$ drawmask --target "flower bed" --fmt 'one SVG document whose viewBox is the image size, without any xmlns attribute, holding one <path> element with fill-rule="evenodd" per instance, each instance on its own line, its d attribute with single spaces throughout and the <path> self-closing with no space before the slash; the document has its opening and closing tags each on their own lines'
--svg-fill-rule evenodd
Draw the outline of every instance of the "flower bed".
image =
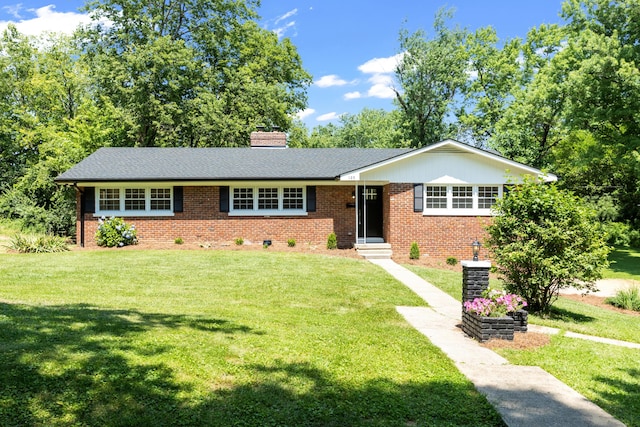
<svg viewBox="0 0 640 427">
<path fill-rule="evenodd" d="M 463 307 L 462 328 L 465 333 L 481 341 L 486 341 L 492 338 L 513 340 L 514 331 L 521 332 L 527 332 L 528 314 L 523 308 L 528 304 L 520 296 L 486 288 L 481 298 L 475 298 L 471 301 L 465 301 Z"/>
</svg>

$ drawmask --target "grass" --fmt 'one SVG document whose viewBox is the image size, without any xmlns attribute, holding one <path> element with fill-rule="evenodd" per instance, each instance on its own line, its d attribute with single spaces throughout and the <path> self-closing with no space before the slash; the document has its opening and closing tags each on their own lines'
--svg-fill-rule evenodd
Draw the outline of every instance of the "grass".
<svg viewBox="0 0 640 427">
<path fill-rule="evenodd" d="M 640 401 L 637 397 L 640 393 L 640 370 L 637 365 L 640 358 L 640 350 L 632 349 L 565 337 L 561 334 L 557 336 L 552 336 L 550 345 L 532 349 L 497 349 L 496 351 L 514 364 L 539 366 L 582 394 L 624 423 L 631 426 L 640 426 Z M 633 316 L 612 311 L 561 297 L 554 305 L 548 319 L 530 314 L 529 322 L 558 328 L 562 331 L 572 331 L 592 335 L 640 343 L 640 316 Z M 461 299 L 461 272 L 429 269 L 412 266 L 406 266 L 419 275 L 457 299 Z M 616 264 L 619 273 L 636 280 L 640 279 L 636 272 L 637 265 L 632 262 L 620 262 Z M 622 254 L 617 251 L 613 254 L 614 259 L 627 260 L 633 256 L 626 250 Z M 499 282 L 495 281 L 491 285 L 499 288 Z"/>
<path fill-rule="evenodd" d="M 373 265 L 357 260 L 277 252 L 151 251 L 117 250 L 80 251 L 57 254 L 0 254 L 0 421 L 0 425 L 124 425 L 307 426 L 502 425 L 499 415 L 441 351 L 407 324 L 395 310 L 396 305 L 424 305 L 420 299 Z"/>
<path fill-rule="evenodd" d="M 604 277 L 607 278 L 630 279 L 636 281 L 640 281 L 640 249 L 635 248 L 617 248 L 610 254 L 609 259 L 611 262 L 610 266 L 605 272 Z"/>
<path fill-rule="evenodd" d="M 536 324 L 584 334 L 640 343 L 640 316 L 632 316 L 597 307 L 566 298 L 560 297 L 552 306 L 550 313 L 546 318 L 533 314 L 529 314 L 529 322 Z M 456 271 L 431 269 L 408 265 L 408 268 L 429 282 L 438 287 L 456 299 L 461 301 L 462 289 L 461 273 Z M 489 282 L 491 287 L 501 288 L 500 280 L 493 279 Z M 631 274 L 630 277 L 637 277 Z"/>
<path fill-rule="evenodd" d="M 638 364 L 640 357 L 640 350 L 620 347 L 560 336 L 552 336 L 550 344 L 540 348 L 525 350 L 501 349 L 495 350 L 514 364 L 539 366 L 579 392 L 628 426 L 636 426 L 640 425 L 640 371 Z"/>
</svg>

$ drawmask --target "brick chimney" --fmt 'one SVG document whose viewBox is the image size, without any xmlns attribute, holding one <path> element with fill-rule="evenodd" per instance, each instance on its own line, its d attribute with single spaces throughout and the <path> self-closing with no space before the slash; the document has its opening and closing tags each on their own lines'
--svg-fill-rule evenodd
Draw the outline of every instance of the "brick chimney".
<svg viewBox="0 0 640 427">
<path fill-rule="evenodd" d="M 278 131 L 279 128 L 274 126 L 273 128 L 274 130 L 270 132 L 265 132 L 263 127 L 258 127 L 256 131 L 252 132 L 250 136 L 251 148 L 286 148 L 287 144 L 286 133 Z"/>
</svg>

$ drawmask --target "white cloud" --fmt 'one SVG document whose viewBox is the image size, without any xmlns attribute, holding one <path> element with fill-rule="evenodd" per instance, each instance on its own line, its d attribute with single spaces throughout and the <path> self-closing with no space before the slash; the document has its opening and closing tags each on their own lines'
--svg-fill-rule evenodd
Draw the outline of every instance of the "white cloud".
<svg viewBox="0 0 640 427">
<path fill-rule="evenodd" d="M 277 18 L 276 17 L 275 23 L 276 25 L 280 22 L 289 18 L 296 15 L 299 9 L 295 8 L 290 11 L 287 12 L 281 16 Z"/>
<path fill-rule="evenodd" d="M 299 9 L 295 8 L 291 10 L 276 18 L 272 21 L 275 28 L 271 30 L 276 34 L 278 38 L 282 38 L 289 29 L 295 29 L 296 21 L 292 20 L 285 22 L 294 16 L 298 14 L 298 10 Z M 284 23 L 281 25 L 279 24 Z"/>
<path fill-rule="evenodd" d="M 358 99 L 362 97 L 362 95 L 359 91 L 355 91 L 353 92 L 349 92 L 344 95 L 344 99 L 347 100 Z"/>
<path fill-rule="evenodd" d="M 22 2 L 17 4 L 12 6 L 11 5 L 2 7 L 2 10 L 4 10 L 10 15 L 16 18 L 16 19 L 20 19 L 21 17 L 20 12 L 23 8 Z"/>
<path fill-rule="evenodd" d="M 4 31 L 7 27 L 9 23 L 13 23 L 20 32 L 27 35 L 39 35 L 46 32 L 66 33 L 70 34 L 81 24 L 89 24 L 91 20 L 88 14 L 83 14 L 75 12 L 56 12 L 53 4 L 35 9 L 29 9 L 25 10 L 36 16 L 28 19 L 22 19 L 18 21 L 0 21 L 0 31 Z M 16 7 L 14 16 L 22 10 Z"/>
<path fill-rule="evenodd" d="M 392 85 L 393 83 L 393 78 L 391 74 L 375 74 L 367 80 L 369 82 L 375 85 Z"/>
<path fill-rule="evenodd" d="M 307 108 L 307 109 L 300 111 L 296 114 L 296 117 L 301 120 L 302 120 L 314 114 L 316 110 L 311 108 Z"/>
<path fill-rule="evenodd" d="M 368 90 L 367 95 L 371 97 L 383 99 L 392 99 L 396 96 L 395 92 L 391 86 L 379 84 L 375 84 Z"/>
<path fill-rule="evenodd" d="M 295 27 L 295 21 L 288 22 L 285 26 L 276 28 L 272 31 L 276 33 L 276 34 L 279 39 L 282 38 L 287 31 L 289 29 Z"/>
<path fill-rule="evenodd" d="M 359 66 L 358 70 L 365 74 L 371 75 L 367 80 L 371 85 L 366 94 L 367 97 L 371 97 L 385 99 L 392 99 L 396 96 L 393 87 L 393 75 L 397 66 L 404 56 L 404 52 L 403 53 L 384 58 L 374 58 Z"/>
<path fill-rule="evenodd" d="M 327 75 L 323 76 L 318 80 L 315 83 L 316 86 L 323 88 L 335 86 L 342 86 L 348 84 L 348 82 L 338 76 L 334 74 L 330 74 L 332 75 Z"/>
<path fill-rule="evenodd" d="M 404 56 L 404 53 L 401 53 L 390 57 L 382 58 L 374 58 L 366 62 L 358 67 L 361 72 L 367 74 L 389 74 L 394 73 L 395 69 Z"/>
<path fill-rule="evenodd" d="M 341 115 L 336 113 L 337 112 L 329 112 L 331 113 L 324 114 L 317 117 L 317 121 L 328 121 L 332 120 L 339 119 Z"/>
</svg>

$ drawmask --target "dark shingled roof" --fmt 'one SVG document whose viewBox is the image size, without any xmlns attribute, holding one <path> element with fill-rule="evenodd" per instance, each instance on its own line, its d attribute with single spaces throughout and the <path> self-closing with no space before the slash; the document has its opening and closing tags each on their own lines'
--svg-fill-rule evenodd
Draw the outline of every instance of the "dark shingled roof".
<svg viewBox="0 0 640 427">
<path fill-rule="evenodd" d="M 112 147 L 99 149 L 76 165 L 56 178 L 58 183 L 122 181 L 187 181 L 210 180 L 332 180 L 342 174 L 380 162 L 411 151 L 407 149 L 368 149 L 346 148 L 306 149 L 287 148 L 282 149 L 220 148 L 117 148 Z"/>
</svg>

